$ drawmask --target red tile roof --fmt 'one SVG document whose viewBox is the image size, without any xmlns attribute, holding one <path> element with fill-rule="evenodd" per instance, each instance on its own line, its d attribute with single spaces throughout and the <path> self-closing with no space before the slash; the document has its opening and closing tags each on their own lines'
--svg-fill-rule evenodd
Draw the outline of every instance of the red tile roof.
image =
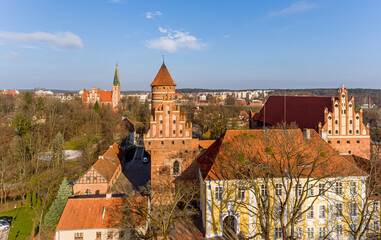
<svg viewBox="0 0 381 240">
<path fill-rule="evenodd" d="M 153 82 L 152 82 L 150 86 L 176 86 L 176 85 L 173 80 L 164 63 L 163 63 Z"/>
<path fill-rule="evenodd" d="M 258 118 L 261 122 L 265 122 L 270 125 L 274 126 L 278 123 L 287 122 L 287 123 L 296 122 L 299 128 L 309 128 L 316 129 L 320 121 L 324 125 L 324 109 L 328 107 L 328 111 L 332 111 L 332 97 L 306 96 L 270 96 L 261 110 Z"/>
<path fill-rule="evenodd" d="M 66 205 L 62 214 L 59 222 L 56 228 L 57 231 L 62 230 L 87 229 L 98 228 L 105 228 L 120 227 L 120 222 L 119 218 L 121 215 L 120 210 L 123 204 L 123 198 L 119 197 L 113 197 L 108 199 L 106 198 L 74 198 L 68 199 Z"/>
<path fill-rule="evenodd" d="M 321 159 L 318 167 L 314 168 L 303 168 L 303 174 L 307 174 L 311 173 L 312 177 L 329 175 L 342 176 L 365 176 L 368 174 L 352 163 L 348 161 L 343 157 L 327 143 L 314 131 L 310 131 L 311 139 L 305 142 L 303 132 L 299 129 L 291 129 L 287 130 L 273 129 L 264 130 L 228 130 L 218 139 L 202 154 L 196 159 L 198 163 L 203 179 L 211 180 L 226 179 L 233 179 L 237 177 L 232 175 L 229 171 L 229 167 L 233 167 L 236 169 L 243 168 L 242 171 L 246 171 L 248 166 L 243 166 L 240 158 L 249 159 L 254 165 L 272 167 L 280 164 L 274 161 L 284 162 L 288 160 L 282 156 L 286 151 L 302 157 L 295 163 L 295 157 L 290 160 L 291 164 L 298 166 L 291 169 L 300 169 L 299 166 L 305 166 L 310 165 L 311 161 L 317 158 Z M 286 150 L 283 143 L 288 143 L 290 144 Z M 267 149 L 271 149 L 271 154 L 267 153 Z M 284 172 L 275 172 L 275 174 L 284 174 Z M 260 168 L 257 168 L 258 172 L 260 175 Z M 292 170 L 289 169 L 290 175 Z M 280 171 L 278 169 L 273 171 Z"/>
<path fill-rule="evenodd" d="M 114 143 L 93 165 L 92 167 L 99 173 L 108 181 L 110 181 L 115 172 L 120 165 L 123 160 L 125 154 L 123 150 L 119 147 L 117 143 Z"/>
<path fill-rule="evenodd" d="M 112 91 L 106 91 L 100 90 L 96 90 L 96 91 L 99 95 L 100 101 L 103 102 L 111 102 L 112 100 Z M 90 91 L 83 91 L 83 98 L 82 96 L 83 101 L 87 101 L 87 95 L 88 95 Z"/>
</svg>

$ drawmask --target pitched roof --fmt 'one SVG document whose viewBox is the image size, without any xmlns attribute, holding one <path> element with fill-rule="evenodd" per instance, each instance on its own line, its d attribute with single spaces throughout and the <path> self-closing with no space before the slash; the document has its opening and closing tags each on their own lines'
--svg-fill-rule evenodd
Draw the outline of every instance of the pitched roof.
<svg viewBox="0 0 381 240">
<path fill-rule="evenodd" d="M 118 69 L 118 65 L 116 65 L 114 77 L 113 86 L 120 86 L 119 76 Z"/>
<path fill-rule="evenodd" d="M 101 197 L 103 198 L 74 198 L 68 199 L 65 207 L 58 224 L 56 228 L 57 231 L 62 230 L 86 229 L 99 228 L 103 228 L 120 227 L 120 221 L 118 216 L 123 203 L 123 197 L 115 197 L 107 198 Z"/>
<path fill-rule="evenodd" d="M 326 107 L 330 111 L 332 111 L 332 97 L 306 96 L 270 96 L 261 110 L 258 118 L 261 122 L 265 122 L 270 125 L 274 126 L 278 123 L 285 122 L 290 123 L 295 121 L 299 128 L 307 128 L 316 129 L 320 121 L 324 125 L 324 110 Z"/>
<path fill-rule="evenodd" d="M 203 179 L 209 180 L 228 179 L 236 179 L 229 167 L 247 172 L 247 166 L 243 164 L 242 159 L 246 159 L 255 166 L 265 166 L 270 169 L 275 168 L 273 174 L 280 175 L 286 174 L 275 167 L 280 165 L 287 166 L 286 162 L 291 164 L 292 168 L 288 167 L 283 167 L 290 173 L 301 170 L 303 175 L 311 174 L 313 177 L 324 176 L 328 174 L 338 176 L 363 176 L 368 174 L 354 164 L 348 161 L 343 157 L 327 143 L 314 131 L 310 131 L 310 140 L 306 141 L 302 132 L 300 129 L 292 129 L 286 130 L 277 129 L 265 130 L 228 130 L 218 139 L 202 154 L 196 159 Z M 316 167 L 311 167 L 311 162 L 319 158 L 319 165 Z M 284 157 L 285 151 L 295 156 L 290 160 Z M 255 167 L 254 172 L 260 177 L 262 173 L 261 168 Z"/>
<path fill-rule="evenodd" d="M 173 80 L 167 68 L 163 61 L 163 63 L 153 82 L 152 82 L 150 86 L 176 86 L 176 85 Z"/>
<path fill-rule="evenodd" d="M 117 143 L 114 143 L 93 165 L 92 167 L 108 181 L 110 181 L 115 172 L 121 163 L 124 157 L 124 151 L 119 147 Z"/>
<path fill-rule="evenodd" d="M 96 90 L 96 91 L 99 95 L 100 100 L 101 102 L 105 102 L 112 101 L 112 91 L 106 91 L 100 90 Z M 83 94 L 83 100 L 85 101 L 87 100 L 87 96 L 90 92 L 90 90 L 88 91 L 84 91 Z"/>
</svg>

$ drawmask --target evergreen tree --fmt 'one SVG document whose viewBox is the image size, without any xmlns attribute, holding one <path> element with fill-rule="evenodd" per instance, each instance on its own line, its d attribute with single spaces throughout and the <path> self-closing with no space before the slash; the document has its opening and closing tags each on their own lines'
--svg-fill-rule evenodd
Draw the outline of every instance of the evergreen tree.
<svg viewBox="0 0 381 240">
<path fill-rule="evenodd" d="M 31 122 L 28 116 L 24 114 L 17 114 L 13 120 L 12 121 L 12 126 L 16 128 L 16 129 L 20 135 L 20 136 L 24 136 L 26 134 L 30 132 L 31 128 Z"/>
<path fill-rule="evenodd" d="M 32 197 L 31 206 L 34 206 L 32 207 L 36 206 L 37 202 L 37 194 L 34 190 L 32 193 Z"/>
<path fill-rule="evenodd" d="M 26 195 L 26 204 L 28 208 L 31 208 L 32 200 L 32 198 L 30 190 L 29 189 Z"/>
<path fill-rule="evenodd" d="M 63 158 L 64 143 L 64 139 L 63 135 L 59 132 L 58 132 L 53 141 L 52 148 L 52 161 L 54 161 L 57 163 L 57 167 L 59 165 Z"/>
<path fill-rule="evenodd" d="M 67 201 L 69 197 L 73 196 L 72 195 L 70 187 L 66 178 L 65 177 L 62 181 L 62 182 L 58 191 L 56 199 L 54 201 L 50 207 L 48 212 L 45 217 L 44 224 L 47 227 L 55 227 L 58 223 L 59 220 L 61 216 Z"/>
<path fill-rule="evenodd" d="M 99 113 L 100 111 L 100 107 L 98 101 L 96 101 L 93 107 L 93 108 L 95 111 L 95 112 Z"/>
</svg>

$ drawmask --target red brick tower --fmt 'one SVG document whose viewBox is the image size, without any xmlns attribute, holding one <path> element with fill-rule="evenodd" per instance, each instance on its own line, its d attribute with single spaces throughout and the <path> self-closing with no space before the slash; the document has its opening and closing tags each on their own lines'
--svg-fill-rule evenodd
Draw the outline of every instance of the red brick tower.
<svg viewBox="0 0 381 240">
<path fill-rule="evenodd" d="M 112 90 L 112 106 L 114 110 L 116 110 L 118 106 L 120 99 L 120 85 L 118 69 L 118 65 L 116 65 L 114 77 L 114 80 Z"/>
<path fill-rule="evenodd" d="M 175 87 L 176 85 L 163 62 L 161 67 L 154 80 L 151 84 L 152 100 L 151 108 L 150 127 L 144 138 L 145 149 L 151 154 L 151 178 L 153 183 L 156 180 L 161 180 L 165 177 L 173 178 L 179 176 L 186 166 L 183 156 L 187 155 L 189 151 L 194 151 L 198 145 L 192 138 L 192 124 L 186 122 L 186 116 L 180 114 L 180 106 L 175 106 Z"/>
</svg>

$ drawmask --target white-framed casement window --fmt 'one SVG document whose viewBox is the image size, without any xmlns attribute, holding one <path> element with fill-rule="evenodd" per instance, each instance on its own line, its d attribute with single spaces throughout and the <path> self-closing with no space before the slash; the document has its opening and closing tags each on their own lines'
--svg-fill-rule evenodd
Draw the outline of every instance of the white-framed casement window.
<svg viewBox="0 0 381 240">
<path fill-rule="evenodd" d="M 343 216 L 343 203 L 335 203 L 335 206 L 334 213 L 336 217 L 340 217 Z"/>
<path fill-rule="evenodd" d="M 261 184 L 260 186 L 261 190 L 261 196 L 267 196 L 267 186 L 265 184 Z"/>
<path fill-rule="evenodd" d="M 380 221 L 378 220 L 374 220 L 373 223 L 373 231 L 375 232 L 379 232 L 380 230 Z"/>
<path fill-rule="evenodd" d="M 275 196 L 282 196 L 283 185 L 281 183 L 277 183 L 276 185 L 275 183 Z"/>
<path fill-rule="evenodd" d="M 307 239 L 314 239 L 314 228 L 312 227 L 307 227 L 307 233 L 306 231 Z"/>
<path fill-rule="evenodd" d="M 223 197 L 223 187 L 221 186 L 215 186 L 215 188 L 214 197 L 216 201 L 222 201 Z"/>
<path fill-rule="evenodd" d="M 310 196 L 314 196 L 314 184 L 308 184 L 308 189 L 307 194 L 310 198 Z"/>
<path fill-rule="evenodd" d="M 326 218 L 327 216 L 326 211 L 327 213 L 326 209 L 326 205 L 319 205 L 319 218 Z"/>
<path fill-rule="evenodd" d="M 379 214 L 380 210 L 380 202 L 378 201 L 373 201 L 373 213 L 375 214 Z"/>
<path fill-rule="evenodd" d="M 303 228 L 301 227 L 295 227 L 294 231 L 295 233 L 295 237 L 298 239 L 303 239 Z"/>
<path fill-rule="evenodd" d="M 320 226 L 319 229 L 319 237 L 320 239 L 324 239 L 326 236 L 326 227 L 324 226 Z"/>
<path fill-rule="evenodd" d="M 302 194 L 303 189 L 302 184 L 296 184 L 295 187 L 295 191 L 296 197 L 300 197 Z"/>
<path fill-rule="evenodd" d="M 344 232 L 343 228 L 343 224 L 337 224 L 336 227 L 336 237 L 338 237 L 343 236 L 343 232 Z"/>
<path fill-rule="evenodd" d="M 350 191 L 350 195 L 352 196 L 356 196 L 357 194 L 357 182 L 353 181 L 352 180 L 349 184 Z"/>
<path fill-rule="evenodd" d="M 336 182 L 335 185 L 335 193 L 338 195 L 342 195 L 343 193 L 343 183 L 339 181 L 340 182 Z"/>
<path fill-rule="evenodd" d="M 275 235 L 275 239 L 283 238 L 282 237 L 282 228 L 280 227 L 274 227 Z"/>
<path fill-rule="evenodd" d="M 355 202 L 351 202 L 347 204 L 349 204 L 349 215 L 353 217 L 357 216 L 357 203 Z"/>
<path fill-rule="evenodd" d="M 319 196 L 325 196 L 325 184 L 324 183 L 320 183 L 318 184 L 319 192 Z"/>
<path fill-rule="evenodd" d="M 312 204 L 308 209 L 306 213 L 306 218 L 309 219 L 314 219 L 314 207 Z"/>
<path fill-rule="evenodd" d="M 246 194 L 246 190 L 245 186 L 238 186 L 237 193 L 237 199 L 240 201 L 244 201 L 245 199 Z"/>
<path fill-rule="evenodd" d="M 74 239 L 78 239 L 79 240 L 83 239 L 83 232 L 75 232 L 74 235 Z"/>
</svg>

